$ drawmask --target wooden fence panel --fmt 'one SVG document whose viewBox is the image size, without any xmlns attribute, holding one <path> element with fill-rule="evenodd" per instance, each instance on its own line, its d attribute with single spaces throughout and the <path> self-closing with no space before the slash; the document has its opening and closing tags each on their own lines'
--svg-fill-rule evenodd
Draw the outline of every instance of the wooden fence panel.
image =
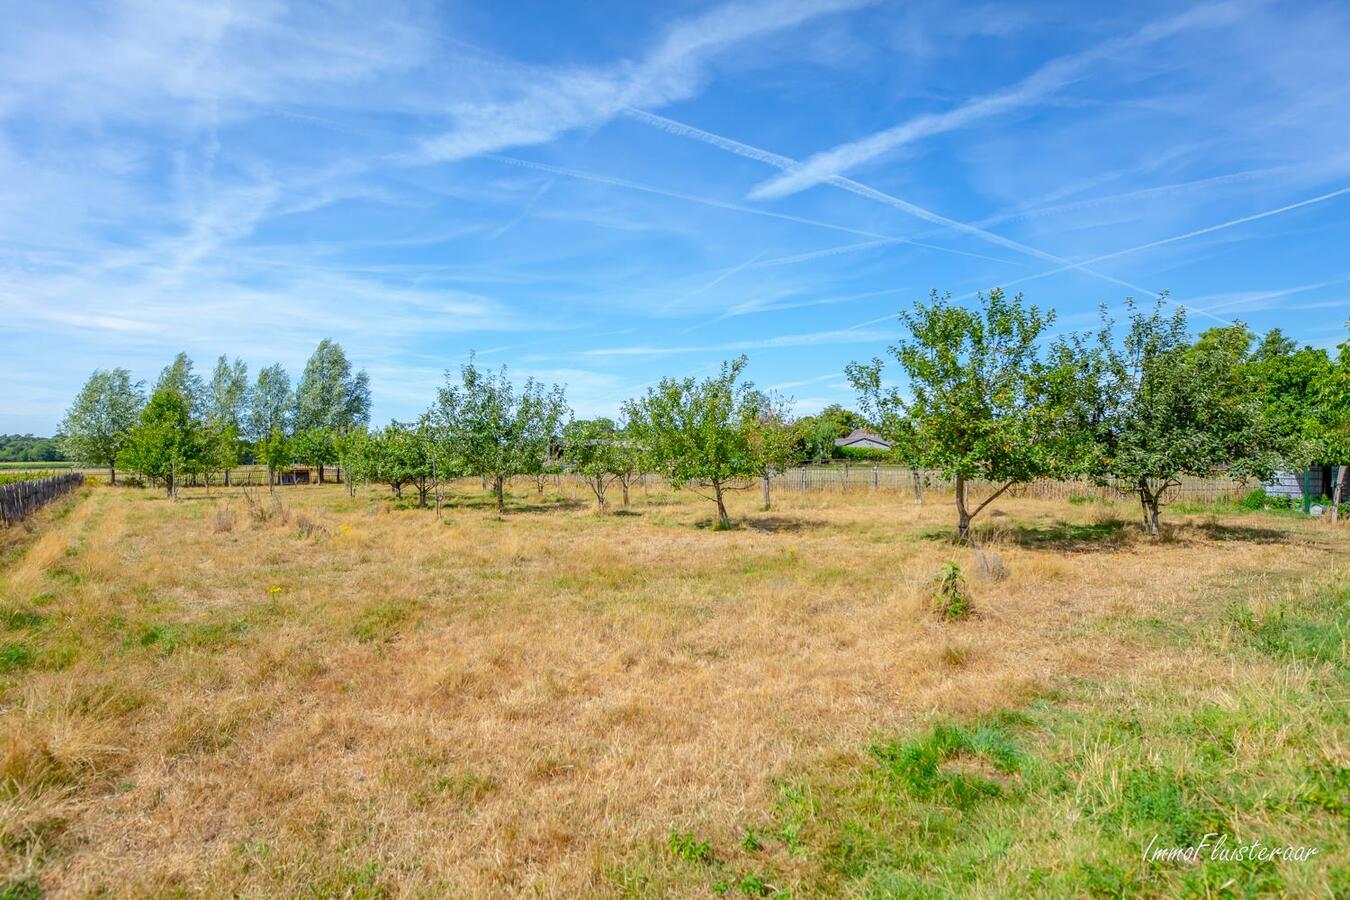
<svg viewBox="0 0 1350 900">
<path fill-rule="evenodd" d="M 47 503 L 73 490 L 83 484 L 84 478 L 80 473 L 67 473 L 49 477 L 16 482 L 0 486 L 0 521 L 7 525 L 16 523 Z"/>
</svg>

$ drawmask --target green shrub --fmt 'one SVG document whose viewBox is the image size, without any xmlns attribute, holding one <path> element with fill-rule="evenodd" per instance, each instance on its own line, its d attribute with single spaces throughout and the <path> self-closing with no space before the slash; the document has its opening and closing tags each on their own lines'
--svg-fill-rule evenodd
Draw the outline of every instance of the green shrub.
<svg viewBox="0 0 1350 900">
<path fill-rule="evenodd" d="M 42 479 L 64 473 L 58 471 L 36 470 L 27 469 L 13 472 L 0 472 L 0 485 Z"/>
<path fill-rule="evenodd" d="M 893 451 L 864 447 L 836 447 L 836 456 L 850 462 L 869 463 L 881 463 L 893 461 Z"/>
<path fill-rule="evenodd" d="M 1256 511 L 1264 509 L 1269 501 L 1269 497 L 1263 488 L 1258 488 L 1251 491 L 1244 496 L 1239 504 L 1243 509 Z"/>
</svg>

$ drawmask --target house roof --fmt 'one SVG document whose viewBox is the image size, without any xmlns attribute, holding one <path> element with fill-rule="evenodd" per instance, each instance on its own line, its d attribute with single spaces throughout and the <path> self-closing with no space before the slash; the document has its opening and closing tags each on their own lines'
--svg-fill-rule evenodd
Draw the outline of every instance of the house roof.
<svg viewBox="0 0 1350 900">
<path fill-rule="evenodd" d="M 855 429 L 848 435 L 835 441 L 835 446 L 850 446 L 862 443 L 872 443 L 888 449 L 892 446 L 890 442 L 879 436 L 864 429 Z"/>
</svg>

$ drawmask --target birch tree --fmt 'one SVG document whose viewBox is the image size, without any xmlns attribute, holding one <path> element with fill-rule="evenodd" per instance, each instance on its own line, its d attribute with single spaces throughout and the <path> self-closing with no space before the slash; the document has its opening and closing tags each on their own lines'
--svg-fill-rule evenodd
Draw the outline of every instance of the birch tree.
<svg viewBox="0 0 1350 900">
<path fill-rule="evenodd" d="M 289 462 L 289 449 L 288 442 L 294 400 L 289 376 L 279 363 L 260 370 L 256 383 L 248 394 L 248 411 L 246 421 L 246 436 L 253 446 L 255 454 L 266 466 L 270 491 L 274 488 L 274 475 L 276 468 Z"/>
<path fill-rule="evenodd" d="M 206 392 L 206 407 L 205 424 L 208 437 L 211 466 L 224 471 L 225 485 L 229 484 L 231 469 L 238 465 L 240 459 L 244 417 L 247 409 L 248 389 L 247 365 L 237 357 L 232 363 L 223 353 L 218 360 Z"/>
<path fill-rule="evenodd" d="M 136 424 L 144 399 L 142 382 L 132 382 L 129 371 L 122 367 L 109 370 L 95 370 L 75 398 L 60 427 L 59 441 L 64 453 L 79 462 L 107 467 L 111 484 L 116 484 L 117 459 L 125 447 L 129 434 Z"/>
<path fill-rule="evenodd" d="M 323 339 L 307 362 L 295 392 L 294 428 L 297 434 L 316 432 L 328 435 L 327 441 L 312 434 L 305 442 L 305 447 L 317 456 L 304 460 L 317 466 L 320 483 L 324 480 L 324 466 L 336 460 L 331 450 L 332 436 L 368 424 L 371 401 L 368 375 L 364 370 L 355 373 L 341 345 L 329 339 Z"/>
</svg>

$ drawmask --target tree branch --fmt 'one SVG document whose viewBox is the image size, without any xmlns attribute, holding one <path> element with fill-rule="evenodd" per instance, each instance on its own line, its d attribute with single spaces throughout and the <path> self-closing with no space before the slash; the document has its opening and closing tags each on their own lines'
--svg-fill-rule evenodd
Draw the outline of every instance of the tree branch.
<svg viewBox="0 0 1350 900">
<path fill-rule="evenodd" d="M 976 507 L 968 516 L 972 519 L 989 504 L 1000 496 L 1014 484 L 1016 483 L 1013 479 L 1004 484 L 996 491 Z"/>
</svg>

